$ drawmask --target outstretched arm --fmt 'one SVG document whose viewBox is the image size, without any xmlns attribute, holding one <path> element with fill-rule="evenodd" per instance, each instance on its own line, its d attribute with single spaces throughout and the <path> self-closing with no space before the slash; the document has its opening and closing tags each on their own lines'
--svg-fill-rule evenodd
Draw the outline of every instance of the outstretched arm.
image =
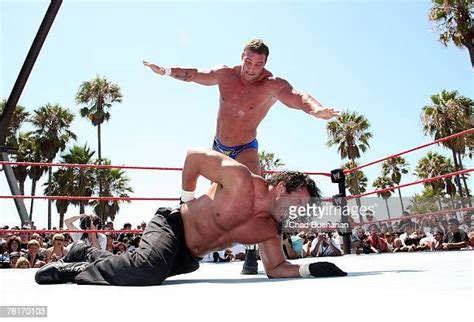
<svg viewBox="0 0 474 322">
<path fill-rule="evenodd" d="M 218 73 L 221 68 L 216 68 L 208 70 L 200 70 L 192 68 L 165 68 L 143 60 L 143 64 L 148 67 L 153 71 L 158 74 L 164 76 L 166 75 L 180 80 L 190 82 L 194 82 L 203 85 L 209 86 L 218 84 Z"/>
<path fill-rule="evenodd" d="M 284 79 L 277 79 L 278 85 L 277 97 L 282 103 L 291 108 L 303 110 L 305 112 L 316 117 L 327 120 L 339 115 L 339 112 L 331 108 L 327 107 L 323 107 L 322 104 L 309 94 L 297 91 Z"/>
<path fill-rule="evenodd" d="M 266 273 L 269 278 L 313 277 L 347 276 L 347 274 L 332 263 L 326 262 L 317 262 L 315 263 L 298 265 L 292 264 L 285 260 L 284 254 L 282 248 L 281 236 L 279 236 L 261 243 L 259 243 L 260 254 Z"/>
</svg>

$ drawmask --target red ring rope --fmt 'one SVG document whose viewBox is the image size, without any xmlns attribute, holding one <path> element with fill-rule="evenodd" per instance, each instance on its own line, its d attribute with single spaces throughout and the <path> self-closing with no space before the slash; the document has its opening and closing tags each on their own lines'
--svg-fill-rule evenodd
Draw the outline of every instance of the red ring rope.
<svg viewBox="0 0 474 322">
<path fill-rule="evenodd" d="M 467 208 L 447 209 L 429 213 L 422 214 L 418 214 L 406 216 L 395 218 L 385 219 L 359 223 L 352 223 L 353 228 L 354 227 L 366 225 L 376 224 L 386 222 L 396 221 L 414 218 L 420 218 L 424 217 L 435 216 L 450 213 L 460 211 L 469 211 L 474 210 L 474 207 L 465 207 Z"/>
<path fill-rule="evenodd" d="M 365 193 L 360 194 L 356 195 L 353 195 L 346 197 L 348 200 L 374 194 L 382 193 L 384 192 L 393 190 L 422 183 L 429 182 L 442 179 L 445 178 L 454 176 L 474 171 L 474 168 L 470 168 L 472 169 L 467 169 L 435 177 L 425 179 L 409 183 L 396 186 Z"/>
<path fill-rule="evenodd" d="M 12 196 L 0 196 L 0 199 L 35 199 L 58 200 L 87 200 L 110 201 L 179 201 L 179 198 L 134 197 L 104 197 L 82 196 L 32 196 L 14 195 Z M 0 161 L 0 165 L 42 166 L 76 168 L 102 168 L 132 169 L 149 170 L 172 171 L 182 171 L 182 168 L 160 167 L 138 166 L 120 166 L 108 165 L 86 164 L 48 163 L 24 162 Z M 355 168 L 344 170 L 344 173 L 348 174 L 368 166 L 432 145 L 438 143 L 442 142 L 467 134 L 474 132 L 474 128 L 472 128 L 434 141 L 390 156 L 382 159 L 377 160 Z M 474 167 L 470 169 L 463 170 L 435 177 L 387 188 L 374 191 L 346 197 L 348 200 L 374 194 L 379 194 L 384 192 L 393 190 L 422 183 L 429 182 L 473 171 Z M 305 174 L 312 175 L 331 176 L 331 173 L 315 172 L 304 172 Z M 264 173 L 272 174 L 280 171 L 261 171 Z M 322 201 L 333 201 L 331 197 Z"/>
<path fill-rule="evenodd" d="M 345 174 L 349 174 L 371 165 L 379 163 L 389 159 L 391 159 L 405 154 L 411 152 L 439 143 L 467 134 L 473 133 L 474 132 L 474 128 L 472 128 L 467 130 L 448 136 L 431 142 L 405 151 L 377 160 L 357 167 L 350 169 L 343 170 Z"/>
<path fill-rule="evenodd" d="M 26 233 L 31 234 L 36 233 L 40 234 L 51 233 L 110 233 L 141 233 L 144 231 L 142 230 L 137 230 L 139 229 L 131 230 L 123 230 L 125 229 L 119 230 L 66 230 L 62 229 L 54 230 L 41 230 L 37 229 L 33 230 L 25 229 L 21 230 L 15 229 L 17 230 L 0 229 L 0 233 Z"/>
<path fill-rule="evenodd" d="M 121 169 L 144 170 L 172 171 L 182 171 L 182 168 L 170 167 L 164 167 L 142 166 L 130 166 L 108 165 L 86 164 L 60 163 L 29 162 L 4 161 L 0 161 L 0 165 L 6 165 L 29 166 L 56 167 L 75 168 L 85 168 L 108 169 Z M 301 172 L 309 175 L 313 175 L 326 176 L 330 177 L 332 175 L 330 173 L 320 172 Z M 271 174 L 280 172 L 282 171 L 267 170 L 263 170 L 262 173 L 267 174 Z"/>
<path fill-rule="evenodd" d="M 169 198 L 147 197 L 101 197 L 89 196 L 91 197 L 85 196 L 32 196 L 16 195 L 10 196 L 0 195 L 0 199 L 34 199 L 57 200 L 79 200 L 86 201 L 90 200 L 107 201 L 179 201 L 181 198 Z"/>
</svg>

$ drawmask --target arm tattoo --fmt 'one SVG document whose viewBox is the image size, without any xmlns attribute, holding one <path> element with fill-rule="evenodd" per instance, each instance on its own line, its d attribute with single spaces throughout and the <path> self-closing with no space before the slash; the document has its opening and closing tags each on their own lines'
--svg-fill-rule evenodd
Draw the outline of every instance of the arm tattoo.
<svg viewBox="0 0 474 322">
<path fill-rule="evenodd" d="M 188 70 L 184 70 L 184 75 L 181 73 L 180 73 L 174 77 L 176 77 L 176 78 L 181 80 L 184 81 L 188 81 L 192 80 L 192 75 Z"/>
</svg>

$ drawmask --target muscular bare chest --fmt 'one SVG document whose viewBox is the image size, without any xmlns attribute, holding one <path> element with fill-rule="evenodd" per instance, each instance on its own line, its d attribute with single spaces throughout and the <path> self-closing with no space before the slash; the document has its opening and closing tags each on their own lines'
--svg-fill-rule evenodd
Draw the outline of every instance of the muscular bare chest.
<svg viewBox="0 0 474 322">
<path fill-rule="evenodd" d="M 187 204 L 189 210 L 184 217 L 187 243 L 196 255 L 214 249 L 221 249 L 233 244 L 238 243 L 250 244 L 273 238 L 277 230 L 277 225 L 270 215 L 266 213 L 258 214 L 253 211 L 252 195 L 247 195 L 245 191 L 235 197 L 218 191 L 213 200 L 207 197 L 202 197 L 194 201 Z"/>
<path fill-rule="evenodd" d="M 276 101 L 269 88 L 265 81 L 252 84 L 243 84 L 238 77 L 230 77 L 219 84 L 220 96 L 220 102 L 221 112 L 233 117 L 240 118 L 247 116 L 251 118 L 257 116 L 266 114 L 268 110 Z"/>
<path fill-rule="evenodd" d="M 231 239 L 243 244 L 252 244 L 261 242 L 275 237 L 276 233 L 278 230 L 277 223 L 269 217 L 255 217 L 250 220 L 234 229 L 231 234 Z"/>
</svg>

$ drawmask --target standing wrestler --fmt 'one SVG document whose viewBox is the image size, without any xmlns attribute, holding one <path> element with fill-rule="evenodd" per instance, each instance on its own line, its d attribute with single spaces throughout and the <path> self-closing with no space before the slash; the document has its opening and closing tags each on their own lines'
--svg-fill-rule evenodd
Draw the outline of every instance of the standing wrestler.
<svg viewBox="0 0 474 322">
<path fill-rule="evenodd" d="M 275 102 L 279 101 L 291 108 L 301 110 L 317 118 L 327 120 L 337 116 L 338 112 L 331 108 L 324 107 L 311 95 L 295 90 L 287 80 L 275 76 L 269 71 L 264 68 L 269 55 L 269 49 L 265 43 L 258 38 L 247 43 L 241 56 L 241 65 L 230 67 L 225 66 L 206 70 L 200 70 L 192 68 L 167 68 L 144 61 L 143 64 L 159 75 L 172 77 L 176 79 L 208 86 L 219 85 L 220 99 L 215 137 L 213 144 L 213 150 L 220 152 L 247 166 L 254 174 L 261 175 L 258 153 L 257 128 Z M 242 274 L 257 274 L 258 270 L 255 248 L 246 252 L 246 259 L 243 267 Z M 183 201 L 194 199 L 194 192 L 183 192 Z"/>
</svg>

